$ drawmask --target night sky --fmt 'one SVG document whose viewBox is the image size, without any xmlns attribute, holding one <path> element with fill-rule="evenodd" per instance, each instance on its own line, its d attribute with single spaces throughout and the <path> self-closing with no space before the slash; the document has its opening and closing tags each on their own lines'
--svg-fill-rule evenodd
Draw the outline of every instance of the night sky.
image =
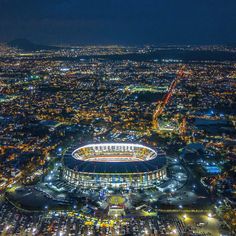
<svg viewBox="0 0 236 236">
<path fill-rule="evenodd" d="M 236 43 L 236 0 L 0 0 L 0 41 L 7 41 L 19 38 L 25 38 L 38 43 L 59 44 L 63 43 L 86 44 L 125 44 L 123 45 L 172 43 L 177 44 L 213 44 Z"/>
</svg>

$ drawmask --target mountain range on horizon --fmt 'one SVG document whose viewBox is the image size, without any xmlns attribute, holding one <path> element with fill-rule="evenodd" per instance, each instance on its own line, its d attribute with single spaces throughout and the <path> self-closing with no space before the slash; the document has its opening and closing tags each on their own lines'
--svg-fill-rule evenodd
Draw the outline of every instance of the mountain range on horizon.
<svg viewBox="0 0 236 236">
<path fill-rule="evenodd" d="M 32 42 L 32 41 L 25 38 L 18 38 L 7 42 L 6 44 L 11 47 L 13 47 L 26 51 L 31 51 L 50 50 L 57 50 L 63 47 L 64 46 L 59 46 L 44 44 Z M 158 46 L 161 47 L 167 47 L 169 48 L 171 46 L 175 47 L 179 46 L 183 47 L 187 47 L 189 45 L 174 45 L 166 44 L 162 44 Z M 231 43 L 229 44 L 224 44 L 224 46 L 232 47 L 236 47 L 236 44 Z M 194 46 L 202 46 L 200 45 L 191 45 Z M 68 45 L 65 45 L 65 47 L 68 47 Z M 73 46 L 77 46 L 75 45 L 73 44 Z M 98 45 L 101 46 L 103 45 Z M 83 46 L 85 46 L 84 44 Z M 209 46 L 211 46 L 210 44 Z M 213 44 L 212 46 L 214 46 Z"/>
<path fill-rule="evenodd" d="M 32 51 L 49 50 L 58 50 L 59 48 L 59 47 L 35 43 L 27 39 L 21 38 L 17 39 L 15 39 L 11 41 L 7 42 L 7 45 L 11 47 L 13 47 L 26 51 Z"/>
</svg>

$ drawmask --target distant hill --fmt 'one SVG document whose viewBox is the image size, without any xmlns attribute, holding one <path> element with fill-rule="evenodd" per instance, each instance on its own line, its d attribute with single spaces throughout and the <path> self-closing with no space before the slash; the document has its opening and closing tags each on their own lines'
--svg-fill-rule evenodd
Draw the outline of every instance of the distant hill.
<svg viewBox="0 0 236 236">
<path fill-rule="evenodd" d="M 17 48 L 21 49 L 25 51 L 30 51 L 47 50 L 55 50 L 59 49 L 59 47 L 46 45 L 37 44 L 30 41 L 26 39 L 16 39 L 7 43 L 8 46 Z"/>
</svg>

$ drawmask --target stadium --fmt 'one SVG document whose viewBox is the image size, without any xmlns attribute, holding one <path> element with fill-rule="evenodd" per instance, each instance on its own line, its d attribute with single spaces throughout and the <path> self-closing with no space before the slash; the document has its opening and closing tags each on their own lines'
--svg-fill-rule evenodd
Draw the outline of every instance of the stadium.
<svg viewBox="0 0 236 236">
<path fill-rule="evenodd" d="M 149 188 L 165 179 L 166 175 L 166 157 L 164 152 L 155 150 L 149 147 L 140 144 L 126 143 L 100 143 L 96 144 L 88 144 L 75 149 L 70 148 L 64 156 L 63 165 L 63 179 L 72 184 L 81 188 L 102 188 L 106 187 L 119 188 L 133 188 L 137 189 L 142 188 Z"/>
</svg>

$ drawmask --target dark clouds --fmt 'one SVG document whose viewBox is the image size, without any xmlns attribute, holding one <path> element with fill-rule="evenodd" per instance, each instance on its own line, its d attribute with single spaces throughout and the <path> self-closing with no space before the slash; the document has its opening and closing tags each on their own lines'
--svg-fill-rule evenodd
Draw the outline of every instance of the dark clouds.
<svg viewBox="0 0 236 236">
<path fill-rule="evenodd" d="M 47 43 L 67 43 L 90 44 L 114 43 L 129 44 L 158 43 L 198 43 L 202 44 L 217 43 L 232 43 L 236 42 L 236 0 L 230 0 L 141 0 L 34 0 L 0 0 L 0 40 L 10 40 L 16 38 L 27 38 L 36 42 Z"/>
</svg>

